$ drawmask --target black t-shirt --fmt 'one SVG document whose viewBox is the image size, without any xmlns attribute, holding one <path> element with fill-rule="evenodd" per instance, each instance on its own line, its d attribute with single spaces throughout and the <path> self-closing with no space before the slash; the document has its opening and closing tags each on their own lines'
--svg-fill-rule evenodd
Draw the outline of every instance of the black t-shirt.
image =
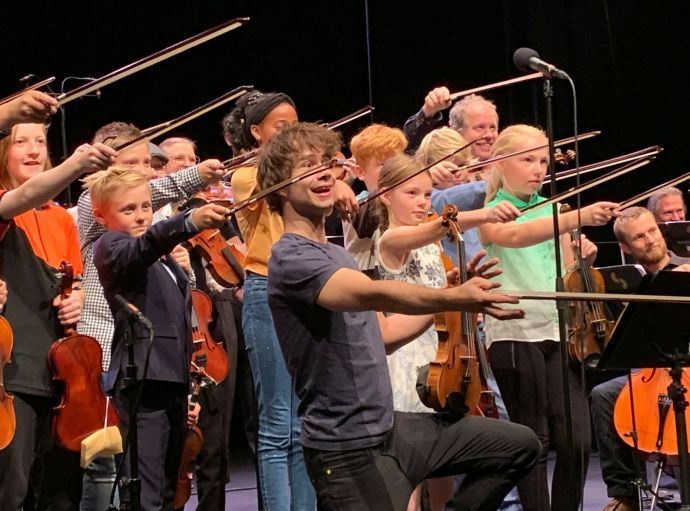
<svg viewBox="0 0 690 511">
<path fill-rule="evenodd" d="M 293 378 L 297 395 L 300 400 L 299 414 L 302 419 L 301 442 L 308 447 L 324 450 L 341 450 L 365 448 L 380 444 L 393 424 L 392 392 L 383 343 L 376 315 L 373 311 L 345 313 L 330 311 L 316 304 L 316 300 L 323 287 L 335 272 L 343 268 L 348 268 L 358 271 L 357 265 L 349 253 L 339 246 L 315 242 L 298 235 L 287 233 L 273 247 L 268 270 L 268 300 L 279 340 L 288 370 Z"/>
</svg>

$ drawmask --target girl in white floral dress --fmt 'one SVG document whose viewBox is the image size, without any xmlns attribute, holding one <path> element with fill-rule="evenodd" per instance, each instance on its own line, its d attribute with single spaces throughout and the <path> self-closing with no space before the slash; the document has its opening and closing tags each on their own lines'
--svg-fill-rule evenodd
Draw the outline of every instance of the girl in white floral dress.
<svg viewBox="0 0 690 511">
<path fill-rule="evenodd" d="M 380 228 L 383 232 L 378 241 L 377 259 L 379 273 L 382 279 L 400 280 L 416 284 L 433 287 L 445 287 L 447 277 L 440 255 L 439 240 L 448 234 L 441 218 L 427 222 L 433 185 L 429 172 L 420 172 L 422 165 L 411 157 L 404 155 L 398 155 L 386 160 L 382 168 L 378 182 L 378 190 L 391 189 L 381 195 L 378 209 Z M 416 391 L 418 369 L 435 359 L 438 341 L 434 328 L 431 324 L 428 329 L 416 339 L 401 346 L 387 346 L 387 359 L 393 392 L 394 410 L 404 412 L 433 412 L 421 402 Z M 492 208 L 458 213 L 457 222 L 462 230 L 488 222 L 509 221 L 520 213 L 506 204 L 498 204 Z M 446 501 L 452 494 L 452 481 L 449 477 L 430 481 L 429 486 L 432 509 L 442 509 Z M 408 510 L 420 509 L 420 492 L 418 488 L 412 495 Z M 407 178 L 399 187 L 394 185 Z"/>
</svg>

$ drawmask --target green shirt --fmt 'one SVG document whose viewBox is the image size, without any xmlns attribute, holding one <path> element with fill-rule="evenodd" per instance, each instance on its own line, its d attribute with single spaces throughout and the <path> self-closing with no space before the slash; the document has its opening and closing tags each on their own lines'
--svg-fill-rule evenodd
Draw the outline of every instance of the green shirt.
<svg viewBox="0 0 690 511">
<path fill-rule="evenodd" d="M 506 290 L 555 291 L 556 278 L 554 242 L 552 237 L 546 241 L 522 248 L 507 248 L 493 243 L 483 244 L 488 253 L 488 258 L 499 257 L 499 267 L 503 269 L 503 274 L 491 279 L 501 283 L 501 288 Z M 522 308 L 525 312 L 525 319 L 502 321 L 486 317 L 487 345 L 494 341 L 510 340 L 533 342 L 559 339 L 557 309 L 554 301 L 522 300 L 519 305 L 506 307 Z M 526 202 L 508 193 L 501 188 L 494 199 L 485 206 L 490 207 L 507 200 L 519 209 L 546 200 L 536 193 Z M 518 224 L 528 223 L 534 219 L 551 216 L 553 210 L 549 207 L 545 206 L 525 213 L 515 220 Z"/>
</svg>

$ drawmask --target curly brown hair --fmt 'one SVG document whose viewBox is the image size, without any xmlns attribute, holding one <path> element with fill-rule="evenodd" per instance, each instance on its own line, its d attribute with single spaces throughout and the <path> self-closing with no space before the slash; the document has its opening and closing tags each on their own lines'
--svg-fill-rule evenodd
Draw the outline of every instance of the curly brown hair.
<svg viewBox="0 0 690 511">
<path fill-rule="evenodd" d="M 341 149 L 341 141 L 338 134 L 321 125 L 313 123 L 295 123 L 271 138 L 261 149 L 259 153 L 258 170 L 258 183 L 261 189 L 267 189 L 290 178 L 301 152 L 308 149 L 322 151 L 327 157 L 332 158 Z M 279 196 L 275 193 L 265 197 L 270 210 L 278 214 L 282 214 L 282 203 Z"/>
</svg>

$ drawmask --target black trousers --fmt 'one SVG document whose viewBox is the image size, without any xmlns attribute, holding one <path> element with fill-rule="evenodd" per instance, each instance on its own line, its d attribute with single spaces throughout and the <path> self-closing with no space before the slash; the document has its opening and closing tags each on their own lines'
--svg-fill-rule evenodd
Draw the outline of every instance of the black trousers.
<svg viewBox="0 0 690 511">
<path fill-rule="evenodd" d="M 490 364 L 500 390 L 511 421 L 528 426 L 536 433 L 542 444 L 542 452 L 536 467 L 518 486 L 524 511 L 543 511 L 547 510 L 562 511 L 577 510 L 582 496 L 582 473 L 586 474 L 591 446 L 591 431 L 588 400 L 577 371 L 569 368 L 575 455 L 573 460 L 567 459 L 567 440 L 565 434 L 564 398 L 558 342 L 548 340 L 539 342 L 523 342 L 499 341 L 491 344 L 489 354 Z M 557 455 L 552 484 L 552 497 L 549 505 L 547 477 L 547 457 L 551 439 Z M 569 480 L 567 474 L 567 465 L 571 461 L 573 470 Z M 570 488 L 575 488 L 576 499 L 568 498 Z"/>
<path fill-rule="evenodd" d="M 63 449 L 54 441 L 51 428 L 52 424 L 52 410 L 57 401 L 52 398 L 20 393 L 14 393 L 14 405 L 16 420 L 15 434 L 10 444 L 0 452 L 0 511 L 31 510 L 55 510 L 64 511 L 78 509 L 81 495 L 81 485 L 82 473 L 79 463 L 79 454 Z"/>
<path fill-rule="evenodd" d="M 160 510 L 171 510 L 176 487 L 177 477 L 186 429 L 188 384 L 147 380 L 144 385 L 137 414 L 139 473 L 141 481 L 141 509 L 149 511 Z M 117 389 L 114 396 L 114 401 L 120 420 L 120 430 L 124 441 L 129 429 L 129 389 L 124 390 Z M 122 473 L 129 478 L 130 472 L 129 452 L 124 462 Z M 129 500 L 129 492 L 120 490 L 120 501 Z M 122 460 L 122 454 L 116 457 L 118 465 Z"/>
<path fill-rule="evenodd" d="M 215 341 L 223 343 L 229 360 L 228 376 L 217 385 L 203 387 L 200 398 L 201 411 L 198 424 L 204 436 L 202 448 L 197 458 L 197 467 L 196 471 L 198 502 L 197 511 L 225 511 L 225 486 L 229 479 L 229 443 L 230 423 L 233 409 L 237 370 L 238 337 L 233 312 L 233 301 L 230 289 L 212 297 L 216 319 L 212 327 L 212 334 Z"/>
<path fill-rule="evenodd" d="M 308 472 L 316 491 L 319 510 L 383 511 L 406 510 L 411 491 L 426 478 L 465 474 L 463 482 L 450 503 L 452 509 L 467 511 L 495 511 L 511 488 L 528 473 L 539 457 L 541 447 L 535 435 L 529 428 L 504 421 L 468 416 L 456 422 L 436 414 L 395 412 L 394 425 L 383 444 L 371 448 L 346 451 L 327 451 L 303 448 Z"/>
</svg>

